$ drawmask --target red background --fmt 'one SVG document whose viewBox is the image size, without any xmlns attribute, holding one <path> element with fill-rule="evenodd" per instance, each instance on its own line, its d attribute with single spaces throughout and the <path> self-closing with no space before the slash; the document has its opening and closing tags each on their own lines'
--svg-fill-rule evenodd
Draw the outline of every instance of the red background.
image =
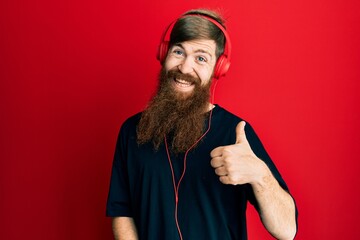
<svg viewBox="0 0 360 240">
<path fill-rule="evenodd" d="M 155 55 L 160 36 L 166 25 L 181 13 L 191 8 L 207 7 L 220 9 L 228 20 L 228 27 L 233 43 L 232 65 L 227 76 L 220 81 L 217 88 L 216 102 L 251 122 L 286 180 L 297 202 L 299 211 L 299 230 L 297 239 L 357 239 L 360 232 L 358 225 L 359 205 L 358 181 L 360 145 L 359 134 L 360 46 L 360 1 L 322 0 L 287 1 L 283 0 L 235 1 L 197 0 L 126 1 L 122 2 L 113 0 L 93 1 L 76 0 L 68 1 L 15 1 L 5 0 L 0 3 L 0 223 L 0 239 L 111 239 L 110 219 L 105 218 L 105 207 L 115 142 L 120 125 L 129 116 L 142 110 L 155 88 L 157 73 L 160 67 Z M 262 227 L 254 210 L 249 208 L 249 239 L 271 239 Z"/>
</svg>

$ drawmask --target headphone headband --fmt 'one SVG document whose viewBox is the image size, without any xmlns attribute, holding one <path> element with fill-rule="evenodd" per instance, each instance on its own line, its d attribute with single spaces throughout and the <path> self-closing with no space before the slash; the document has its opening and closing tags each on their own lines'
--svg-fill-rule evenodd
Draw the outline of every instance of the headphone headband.
<svg viewBox="0 0 360 240">
<path fill-rule="evenodd" d="M 185 18 L 189 16 L 197 17 L 205 19 L 211 22 L 215 25 L 221 30 L 224 35 L 225 39 L 224 49 L 223 53 L 219 57 L 217 61 L 216 65 L 214 69 L 214 77 L 218 79 L 218 78 L 225 75 L 228 70 L 230 65 L 231 51 L 231 43 L 230 38 L 226 30 L 219 22 L 212 18 L 208 16 L 200 14 L 188 14 L 180 17 L 173 21 L 166 29 L 162 36 L 160 45 L 159 45 L 157 57 L 161 64 L 163 64 L 166 58 L 169 49 L 170 35 L 172 31 L 174 26 L 179 19 Z"/>
</svg>

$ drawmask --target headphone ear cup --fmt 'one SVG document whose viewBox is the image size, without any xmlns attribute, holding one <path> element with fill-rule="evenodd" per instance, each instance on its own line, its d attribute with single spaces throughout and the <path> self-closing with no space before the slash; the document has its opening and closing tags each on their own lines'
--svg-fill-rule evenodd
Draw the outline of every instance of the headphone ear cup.
<svg viewBox="0 0 360 240">
<path fill-rule="evenodd" d="M 165 60 L 167 55 L 169 45 L 169 41 L 162 41 L 159 46 L 158 49 L 157 59 L 159 60 L 162 65 Z"/>
<path fill-rule="evenodd" d="M 225 55 L 221 55 L 217 61 L 214 72 L 214 77 L 217 79 L 226 74 L 230 66 L 230 62 Z"/>
</svg>

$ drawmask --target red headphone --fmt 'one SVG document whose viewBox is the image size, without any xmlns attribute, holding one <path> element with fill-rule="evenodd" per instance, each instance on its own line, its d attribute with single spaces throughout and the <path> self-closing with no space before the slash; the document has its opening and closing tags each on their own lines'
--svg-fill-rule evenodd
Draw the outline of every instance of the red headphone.
<svg viewBox="0 0 360 240">
<path fill-rule="evenodd" d="M 225 42 L 224 51 L 222 55 L 218 58 L 216 65 L 214 69 L 214 78 L 218 79 L 226 74 L 230 66 L 231 44 L 230 38 L 227 32 L 223 26 L 213 18 L 204 15 L 196 14 L 189 14 L 181 17 L 193 16 L 200 17 L 206 19 L 216 25 L 223 33 L 225 37 Z M 176 20 L 171 23 L 166 29 L 162 36 L 160 44 L 158 48 L 158 52 L 157 57 L 161 64 L 163 64 L 167 56 L 169 48 L 170 36 L 170 35 L 175 24 L 178 20 L 177 18 Z"/>
</svg>

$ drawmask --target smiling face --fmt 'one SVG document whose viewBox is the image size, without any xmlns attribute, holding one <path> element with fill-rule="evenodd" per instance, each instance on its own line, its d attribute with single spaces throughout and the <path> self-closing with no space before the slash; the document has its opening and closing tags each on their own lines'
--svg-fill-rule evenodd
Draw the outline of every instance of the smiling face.
<svg viewBox="0 0 360 240">
<path fill-rule="evenodd" d="M 169 49 L 168 54 L 159 76 L 159 82 L 158 91 L 142 114 L 137 131 L 138 143 L 141 144 L 151 141 L 157 151 L 164 140 L 164 136 L 172 136 L 169 140 L 171 151 L 175 153 L 186 152 L 203 134 L 205 120 L 208 118 L 209 111 L 212 106 L 210 103 L 210 86 L 216 59 L 215 51 L 217 46 L 213 40 L 207 40 L 202 39 L 198 40 L 185 41 L 174 45 Z"/>
<path fill-rule="evenodd" d="M 209 83 L 212 77 L 212 76 L 216 62 L 216 44 L 214 40 L 202 39 L 186 41 L 174 45 L 170 48 L 166 59 L 164 63 L 164 67 L 166 71 L 176 72 L 180 74 L 174 74 L 172 81 L 173 89 L 179 93 L 187 95 L 194 91 L 196 81 L 203 86 Z"/>
</svg>

